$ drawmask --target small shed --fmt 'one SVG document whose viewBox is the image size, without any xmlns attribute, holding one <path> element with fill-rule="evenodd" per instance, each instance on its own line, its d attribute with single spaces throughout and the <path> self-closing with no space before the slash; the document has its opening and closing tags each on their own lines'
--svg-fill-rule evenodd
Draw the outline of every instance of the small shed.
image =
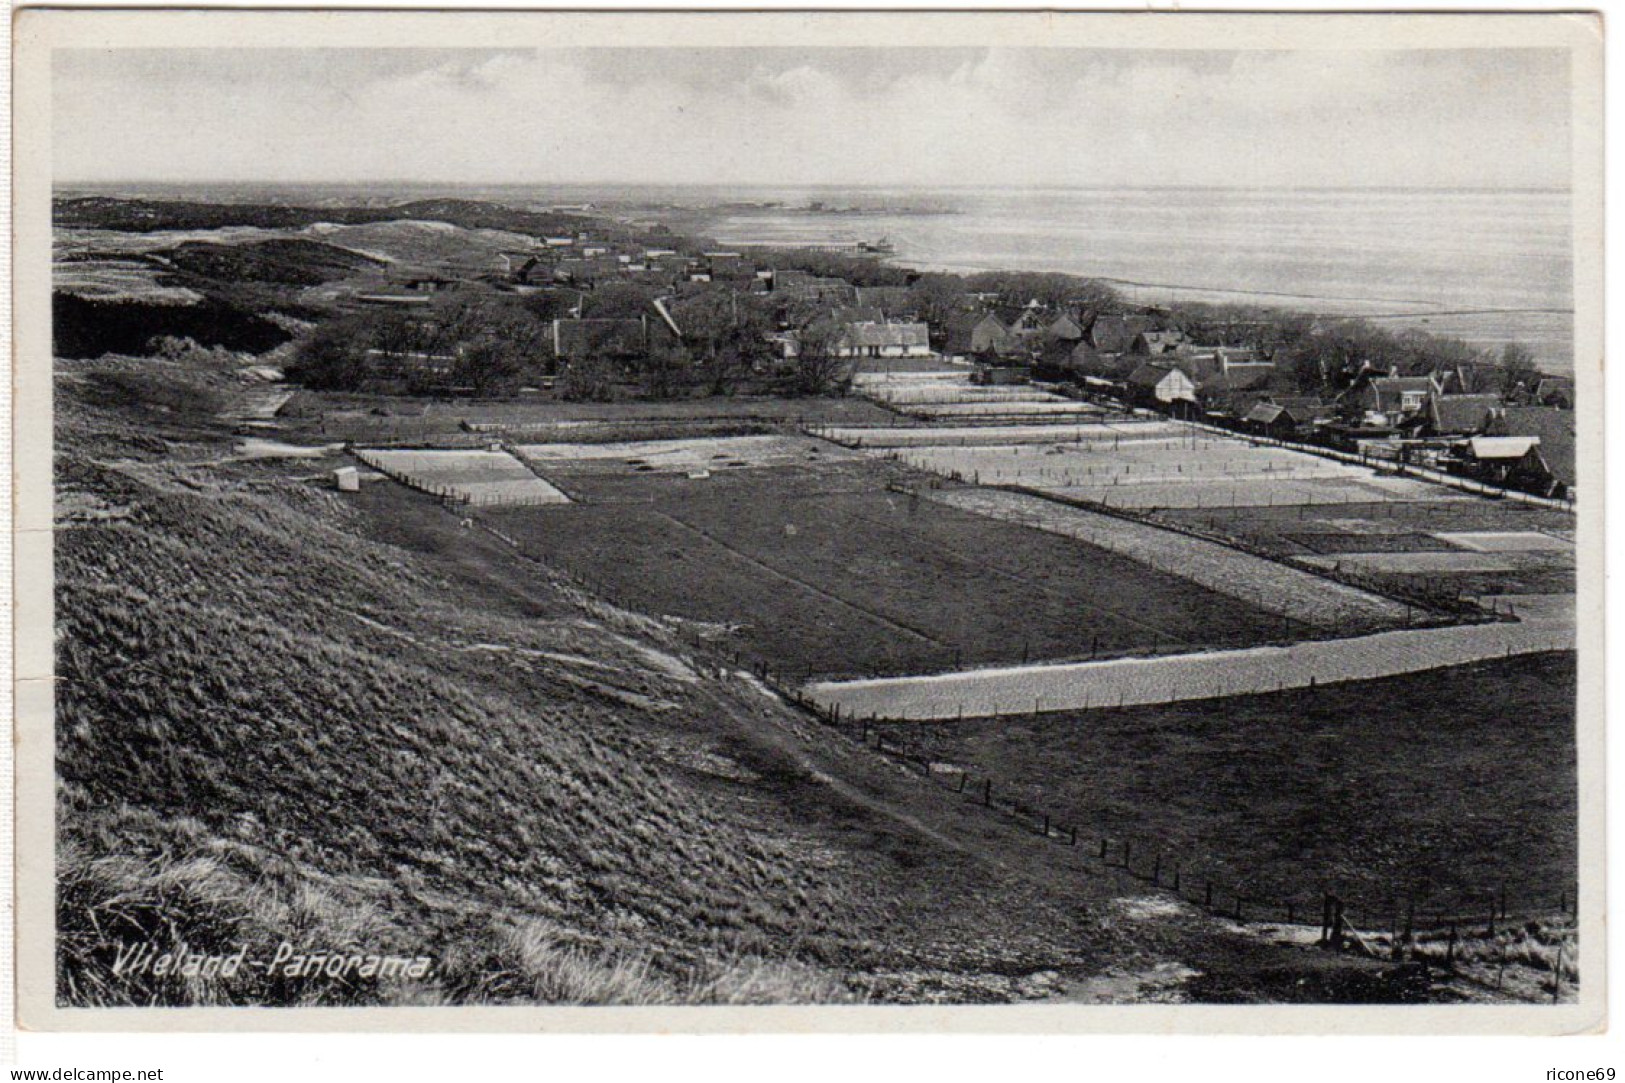
<svg viewBox="0 0 1625 1083">
<path fill-rule="evenodd" d="M 358 469 L 353 466 L 345 466 L 333 470 L 334 483 L 338 491 L 345 492 L 360 492 L 360 475 Z"/>
</svg>

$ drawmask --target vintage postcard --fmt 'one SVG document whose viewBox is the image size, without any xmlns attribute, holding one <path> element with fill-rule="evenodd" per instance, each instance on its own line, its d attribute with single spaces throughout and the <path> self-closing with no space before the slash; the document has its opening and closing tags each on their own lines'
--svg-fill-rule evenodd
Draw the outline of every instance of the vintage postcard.
<svg viewBox="0 0 1625 1083">
<path fill-rule="evenodd" d="M 1593 15 L 270 12 L 33 10 L 16 19 L 16 635 L 19 1022 L 30 1029 L 1585 1032 L 1603 1020 L 1601 22 Z"/>
</svg>

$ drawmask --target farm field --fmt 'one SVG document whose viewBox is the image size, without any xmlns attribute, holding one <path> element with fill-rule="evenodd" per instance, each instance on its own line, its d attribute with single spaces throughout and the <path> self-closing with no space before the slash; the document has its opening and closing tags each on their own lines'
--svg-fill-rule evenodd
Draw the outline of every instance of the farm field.
<svg viewBox="0 0 1625 1083">
<path fill-rule="evenodd" d="M 514 401 L 426 401 L 389 396 L 328 394 L 301 390 L 283 412 L 293 428 L 328 439 L 431 442 L 439 444 L 480 444 L 496 435 L 527 442 L 611 442 L 698 435 L 730 435 L 792 431 L 806 425 L 835 424 L 851 425 L 896 424 L 896 415 L 861 397 L 792 399 L 745 396 L 667 401 L 632 401 L 601 403 L 574 403 L 542 396 Z"/>
<path fill-rule="evenodd" d="M 860 393 L 901 413 L 926 420 L 1020 420 L 1038 417 L 1064 419 L 1105 415 L 1108 411 L 1092 403 L 1081 402 L 1032 385 L 983 385 L 972 383 L 968 372 L 889 373 L 860 374 L 854 381 L 854 388 Z"/>
<path fill-rule="evenodd" d="M 517 453 L 544 474 L 662 473 L 719 470 L 843 461 L 857 458 L 856 454 L 823 441 L 797 436 L 757 435 L 725 438 L 707 438 L 580 444 L 562 443 L 523 445 L 516 448 Z"/>
<path fill-rule="evenodd" d="M 1284 559 L 1361 568 L 1401 587 L 1414 582 L 1454 590 L 1463 594 L 1509 596 L 1572 593 L 1575 588 L 1574 516 L 1569 512 L 1471 497 L 1413 502 L 1392 501 L 1263 508 L 1160 509 L 1157 518 L 1209 530 L 1247 542 Z"/>
<path fill-rule="evenodd" d="M 979 424 L 947 427 L 883 425 L 861 427 L 832 424 L 815 427 L 814 434 L 847 447 L 869 449 L 916 448 L 994 448 L 1025 444 L 1054 445 L 1084 442 L 1097 442 L 1116 447 L 1137 439 L 1160 439 L 1179 433 L 1181 427 L 1169 422 L 1130 422 L 1103 418 L 1084 423 Z"/>
<path fill-rule="evenodd" d="M 1270 506 L 1277 504 L 1323 504 L 1373 500 L 1449 500 L 1444 490 L 1417 480 L 1381 477 L 1366 469 L 1285 450 L 1252 446 L 1238 441 L 1161 432 L 1141 434 L 1134 425 L 1115 424 L 1104 430 L 1072 441 L 974 446 L 907 446 L 893 450 L 892 455 L 918 469 L 981 485 L 1015 485 L 1057 493 L 1075 499 L 1131 508 Z"/>
<path fill-rule="evenodd" d="M 568 507 L 498 511 L 484 517 L 534 555 L 643 611 L 687 618 L 725 631 L 729 644 L 789 677 L 931 673 L 977 665 L 1261 643 L 1283 636 L 1283 620 L 1272 613 L 1091 544 L 885 490 L 896 468 L 867 460 L 724 471 L 699 480 L 678 472 L 635 472 L 619 461 L 577 459 L 557 479 L 581 501 Z M 605 463 L 601 474 L 583 468 L 594 461 Z"/>
<path fill-rule="evenodd" d="M 522 504 L 529 505 L 568 503 L 568 498 L 556 488 L 537 476 L 512 456 L 502 451 L 422 450 L 357 450 L 356 455 L 361 461 L 395 479 L 426 492 L 450 497 L 474 505 Z"/>
<path fill-rule="evenodd" d="M 1102 415 L 1107 411 L 1093 404 L 1062 399 L 1039 401 L 970 401 L 929 403 L 899 407 L 902 412 L 927 420 L 954 420 L 963 418 L 988 419 L 1025 419 L 1038 416 L 1070 419 Z"/>
<path fill-rule="evenodd" d="M 1074 507 L 1025 493 L 967 487 L 927 491 L 928 498 L 970 511 L 1083 540 L 1165 570 L 1312 627 L 1348 635 L 1401 626 L 1409 616 L 1407 607 L 1396 601 L 1222 545 L 1152 526 Z"/>
<path fill-rule="evenodd" d="M 1356 922 L 1389 921 L 1391 894 L 1417 894 L 1421 911 L 1475 903 L 1506 884 L 1509 909 L 1556 908 L 1561 892 L 1573 892 L 1577 826 L 1573 732 L 1576 677 L 1574 654 L 1560 651 L 1307 690 L 1156 706 L 883 727 L 888 744 L 995 779 L 999 791 L 1091 834 L 1130 840 L 1145 864 L 1160 850 L 1166 878 L 1177 863 L 1188 886 L 1196 878 L 1213 879 L 1226 895 L 1238 888 L 1260 899 L 1296 900 L 1301 913 L 1317 906 L 1322 889 L 1341 891 Z"/>
<path fill-rule="evenodd" d="M 1574 627 L 1554 606 L 1545 608 L 1541 619 L 1384 632 L 1354 638 L 1300 642 L 1289 645 L 1068 663 L 1015 666 L 934 675 L 810 683 L 806 691 L 817 703 L 851 717 L 925 721 L 977 716 L 1007 716 L 1087 709 L 1103 705 L 1131 706 L 1254 694 L 1348 681 L 1367 680 L 1516 655 L 1574 648 Z"/>
</svg>

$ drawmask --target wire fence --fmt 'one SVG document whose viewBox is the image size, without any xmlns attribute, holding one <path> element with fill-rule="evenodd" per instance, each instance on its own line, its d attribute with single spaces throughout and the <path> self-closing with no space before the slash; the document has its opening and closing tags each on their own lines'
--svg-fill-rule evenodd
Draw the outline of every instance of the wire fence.
<svg viewBox="0 0 1625 1083">
<path fill-rule="evenodd" d="M 1399 961 L 1426 961 L 1455 968 L 1459 945 L 1471 940 L 1489 941 L 1527 923 L 1578 920 L 1578 890 L 1573 880 L 1513 897 L 1504 882 L 1486 890 L 1459 892 L 1447 899 L 1406 891 L 1389 891 L 1385 902 L 1368 898 L 1351 906 L 1340 894 L 1320 886 L 1282 892 L 1247 886 L 1258 879 L 1258 869 L 1235 870 L 1173 851 L 1165 843 L 1092 828 L 1069 816 L 1030 804 L 999 779 L 916 753 L 893 734 L 899 725 L 821 705 L 758 661 L 754 674 L 793 704 L 815 716 L 824 726 L 967 802 L 1022 827 L 1044 842 L 1070 849 L 1088 864 L 1138 880 L 1214 917 L 1253 927 L 1299 926 L 1304 930 L 1319 927 L 1314 942 L 1324 948 Z M 1561 950 L 1550 981 L 1554 1000 L 1567 980 L 1571 988 L 1577 979 L 1573 956 L 1564 967 Z M 1500 971 L 1505 971 L 1510 944 L 1502 941 Z"/>
</svg>

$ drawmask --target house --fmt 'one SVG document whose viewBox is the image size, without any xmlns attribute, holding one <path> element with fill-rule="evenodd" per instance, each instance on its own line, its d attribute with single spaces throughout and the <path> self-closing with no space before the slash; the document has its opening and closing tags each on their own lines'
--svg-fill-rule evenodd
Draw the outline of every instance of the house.
<svg viewBox="0 0 1625 1083">
<path fill-rule="evenodd" d="M 1089 329 L 1087 337 L 1091 345 L 1100 353 L 1123 353 L 1128 352 L 1136 336 L 1151 327 L 1149 318 L 1136 316 L 1114 316 L 1102 315 L 1096 317 Z"/>
<path fill-rule="evenodd" d="M 1533 436 L 1539 438 L 1542 457 L 1555 478 L 1571 489 L 1576 483 L 1576 439 L 1575 418 L 1572 410 L 1557 407 L 1519 406 L 1508 405 L 1490 423 L 1484 434 L 1491 436 Z"/>
<path fill-rule="evenodd" d="M 1127 380 L 1130 396 L 1141 404 L 1178 411 L 1194 409 L 1197 399 L 1197 385 L 1183 370 L 1174 365 L 1145 362 L 1131 372 Z"/>
<path fill-rule="evenodd" d="M 1438 393 L 1438 386 L 1431 377 L 1405 377 L 1389 376 L 1369 378 L 1353 392 L 1353 403 L 1366 412 L 1383 415 L 1391 420 L 1411 417 L 1425 410 L 1430 399 Z"/>
<path fill-rule="evenodd" d="M 1541 439 L 1537 436 L 1478 436 L 1465 441 L 1445 463 L 1452 471 L 1489 483 L 1547 496 L 1563 495 L 1567 488 L 1554 474 L 1541 452 Z"/>
<path fill-rule="evenodd" d="M 1011 352 L 1017 348 L 1017 342 L 1003 323 L 996 315 L 989 313 L 974 324 L 970 335 L 969 352 L 974 355 L 989 354 L 1003 354 Z"/>
<path fill-rule="evenodd" d="M 1198 388 L 1199 396 L 1209 412 L 1242 419 L 1258 404 L 1271 398 L 1268 384 L 1274 369 L 1255 366 L 1240 367 L 1227 371 L 1212 364 L 1205 366 L 1202 376 L 1193 371 L 1196 366 L 1185 360 L 1177 360 L 1172 363 L 1190 376 Z"/>
<path fill-rule="evenodd" d="M 1463 436 L 1484 434 L 1495 416 L 1504 407 L 1500 396 L 1491 394 L 1458 394 L 1454 395 L 1435 395 L 1430 398 L 1424 428 L 1429 436 Z"/>
<path fill-rule="evenodd" d="M 859 322 L 846 325 L 837 341 L 836 356 L 852 358 L 922 358 L 932 356 L 928 326 L 921 322 Z"/>
<path fill-rule="evenodd" d="M 1267 400 L 1253 404 L 1242 418 L 1244 428 L 1280 439 L 1293 439 L 1309 435 L 1321 424 L 1335 418 L 1335 409 L 1314 396 L 1272 396 Z"/>
<path fill-rule="evenodd" d="M 1014 317 L 1007 330 L 1010 335 L 1023 343 L 1039 337 L 1046 328 L 1038 301 L 1034 299 Z"/>
<path fill-rule="evenodd" d="M 1076 343 L 1083 339 L 1084 333 L 1083 329 L 1079 322 L 1066 313 L 1062 313 L 1044 329 L 1044 335 L 1047 341 L 1071 344 Z"/>
<path fill-rule="evenodd" d="M 1299 423 L 1289 408 L 1275 403 L 1261 402 L 1254 405 L 1241 419 L 1244 426 L 1247 430 L 1278 439 L 1287 440 L 1297 435 Z"/>
</svg>

